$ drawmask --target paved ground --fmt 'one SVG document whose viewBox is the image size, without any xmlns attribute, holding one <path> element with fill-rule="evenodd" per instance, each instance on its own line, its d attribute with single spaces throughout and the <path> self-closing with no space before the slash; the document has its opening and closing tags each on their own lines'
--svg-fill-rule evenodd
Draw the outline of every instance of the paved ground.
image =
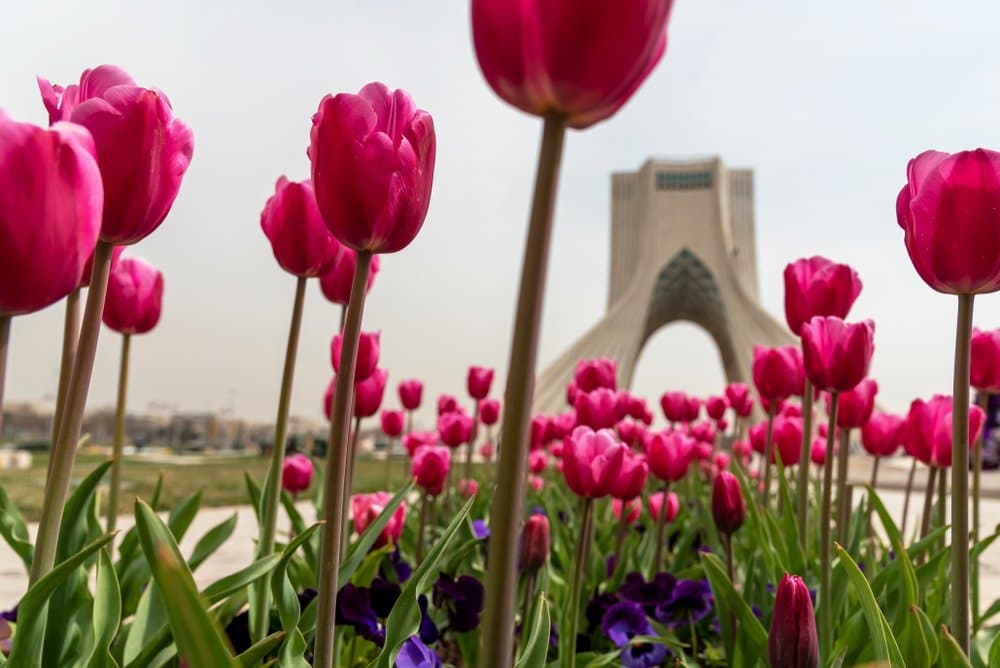
<svg viewBox="0 0 1000 668">
<path fill-rule="evenodd" d="M 194 575 L 200 587 L 248 564 L 252 560 L 256 530 L 256 521 L 249 506 L 224 508 L 207 508 L 200 511 L 181 545 L 182 551 L 189 555 L 195 543 L 208 529 L 236 512 L 238 518 L 235 533 Z M 4 542 L 0 541 L 0 610 L 13 606 L 24 592 L 27 580 L 20 561 Z M 879 472 L 879 485 L 880 493 L 890 512 L 898 518 L 902 515 L 903 492 L 909 467 L 901 461 L 884 463 Z M 984 492 L 986 497 L 982 506 L 981 530 L 988 535 L 1000 521 L 1000 472 L 984 473 Z M 981 559 L 982 597 L 985 607 L 991 601 L 1000 597 L 1000 540 Z M 852 481 L 866 484 L 870 478 L 870 461 L 858 456 L 852 464 L 850 476 Z M 915 494 L 910 509 L 909 527 L 915 526 L 921 511 L 922 494 Z M 311 504 L 304 503 L 298 506 L 307 520 L 313 516 Z M 131 517 L 123 517 L 118 523 L 123 530 L 131 526 Z M 922 475 L 918 475 L 915 489 L 922 490 L 924 484 Z M 29 528 L 33 535 L 37 527 L 33 523 Z M 279 525 L 279 531 L 287 531 L 287 525 Z"/>
</svg>

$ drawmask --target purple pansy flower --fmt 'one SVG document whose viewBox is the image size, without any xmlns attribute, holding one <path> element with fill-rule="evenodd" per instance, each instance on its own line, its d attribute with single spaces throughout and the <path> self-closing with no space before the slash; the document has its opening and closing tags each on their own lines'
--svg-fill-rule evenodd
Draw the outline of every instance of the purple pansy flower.
<svg viewBox="0 0 1000 668">
<path fill-rule="evenodd" d="M 353 627 L 356 633 L 379 646 L 384 643 L 384 630 L 379 623 L 377 615 L 371 604 L 368 588 L 360 588 L 348 583 L 340 591 L 337 597 L 335 624 L 340 625 L 349 625 Z"/>
<path fill-rule="evenodd" d="M 412 636 L 403 643 L 397 656 L 395 664 L 396 668 L 440 668 L 442 664 L 437 654 L 421 641 L 419 637 Z"/>
<path fill-rule="evenodd" d="M 436 606 L 446 611 L 450 628 L 457 632 L 465 632 L 474 630 L 479 624 L 479 615 L 484 605 L 484 587 L 476 578 L 466 575 L 460 576 L 457 580 L 453 580 L 449 575 L 442 573 L 433 587 L 433 601 Z"/>
<path fill-rule="evenodd" d="M 683 627 L 698 622 L 707 616 L 713 609 L 711 590 L 707 580 L 678 580 L 669 599 L 659 604 L 656 608 L 654 617 L 662 623 L 671 628 Z"/>
<path fill-rule="evenodd" d="M 602 631 L 617 647 L 624 648 L 620 655 L 621 665 L 627 668 L 647 668 L 660 665 L 666 659 L 666 648 L 660 643 L 633 643 L 632 639 L 637 636 L 653 635 L 653 630 L 645 614 L 639 605 L 630 601 L 621 601 L 609 607 L 602 621 Z"/>
</svg>

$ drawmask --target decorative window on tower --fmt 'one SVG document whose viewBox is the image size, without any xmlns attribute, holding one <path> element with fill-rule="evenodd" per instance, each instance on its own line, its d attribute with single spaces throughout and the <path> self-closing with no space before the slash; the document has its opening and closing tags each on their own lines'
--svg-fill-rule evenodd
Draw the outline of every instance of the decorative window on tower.
<svg viewBox="0 0 1000 668">
<path fill-rule="evenodd" d="M 698 172 L 660 172 L 656 174 L 656 188 L 659 190 L 691 190 L 708 189 L 712 187 L 712 171 L 700 171 Z"/>
</svg>

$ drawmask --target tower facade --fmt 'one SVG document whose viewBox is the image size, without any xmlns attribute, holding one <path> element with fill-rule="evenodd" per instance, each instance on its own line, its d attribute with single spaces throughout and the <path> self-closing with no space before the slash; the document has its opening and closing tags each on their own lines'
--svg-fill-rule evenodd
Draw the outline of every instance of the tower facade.
<svg viewBox="0 0 1000 668">
<path fill-rule="evenodd" d="M 728 169 L 719 158 L 684 162 L 649 160 L 636 172 L 612 174 L 610 269 L 607 314 L 541 373 L 536 389 L 533 408 L 539 412 L 555 412 L 565 404 L 565 389 L 580 358 L 609 357 L 617 360 L 621 384 L 630 387 L 637 360 L 646 342 L 659 329 L 679 319 L 696 323 L 710 334 L 718 349 L 727 380 L 749 382 L 753 344 L 778 345 L 796 342 L 791 333 L 759 305 L 753 207 L 753 172 L 746 169 Z"/>
</svg>

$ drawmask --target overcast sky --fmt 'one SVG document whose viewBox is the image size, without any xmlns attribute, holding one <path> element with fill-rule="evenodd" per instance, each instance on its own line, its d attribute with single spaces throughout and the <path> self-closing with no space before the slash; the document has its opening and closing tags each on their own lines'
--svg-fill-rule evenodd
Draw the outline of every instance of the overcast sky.
<svg viewBox="0 0 1000 668">
<path fill-rule="evenodd" d="M 159 230 L 126 253 L 143 256 L 165 272 L 164 318 L 156 330 L 133 341 L 130 407 L 141 412 L 152 402 L 174 403 L 182 410 L 221 410 L 233 403 L 237 414 L 259 421 L 273 420 L 295 279 L 278 268 L 259 225 L 259 213 L 279 174 L 306 179 L 310 119 L 324 93 L 356 90 L 373 79 L 407 90 L 436 120 L 438 155 L 433 198 L 425 226 L 412 246 L 385 257 L 365 314 L 366 329 L 382 329 L 382 360 L 393 388 L 385 405 L 396 406 L 395 383 L 410 376 L 426 380 L 429 399 L 446 390 L 464 396 L 465 369 L 470 362 L 498 367 L 494 395 L 501 394 L 540 123 L 496 99 L 479 74 L 470 39 L 468 3 L 451 0 L 132 2 L 38 0 L 6 4 L 0 34 L 0 105 L 17 119 L 46 122 L 34 79 L 37 73 L 59 83 L 75 82 L 84 68 L 112 62 L 130 71 L 140 84 L 162 88 L 195 133 L 195 154 L 173 211 Z M 720 155 L 728 165 L 755 169 L 758 258 L 763 305 L 782 320 L 782 268 L 803 255 L 820 254 L 855 265 L 865 285 L 851 318 L 872 317 L 877 322 L 874 368 L 883 404 L 902 411 L 913 397 L 950 391 L 956 300 L 933 292 L 918 279 L 905 252 L 893 205 L 909 159 L 924 149 L 1000 148 L 1000 57 L 996 40 L 1000 3 L 898 0 L 863 3 L 797 3 L 784 0 L 677 0 L 665 59 L 626 107 L 609 121 L 567 137 L 539 362 L 543 367 L 602 315 L 607 292 L 610 172 L 636 169 L 646 158 Z M 704 394 L 719 390 L 724 378 L 709 336 L 691 325 L 675 323 L 654 335 L 639 361 L 635 390 L 656 398 L 667 387 Z M 62 305 L 14 320 L 7 397 L 41 402 L 57 385 Z M 339 312 L 309 285 L 292 408 L 294 414 L 319 419 L 322 393 L 331 375 L 328 347 Z M 89 405 L 98 408 L 114 402 L 120 341 L 107 329 L 102 334 Z M 976 300 L 976 325 L 1000 327 L 1000 297 L 989 295 Z"/>
</svg>

